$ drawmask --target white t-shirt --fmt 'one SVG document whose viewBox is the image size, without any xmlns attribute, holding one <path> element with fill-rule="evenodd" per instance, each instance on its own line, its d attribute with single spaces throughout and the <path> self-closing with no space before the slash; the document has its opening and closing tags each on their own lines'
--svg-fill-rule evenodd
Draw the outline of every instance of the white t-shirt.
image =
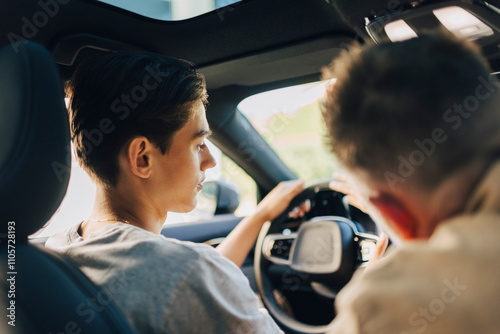
<svg viewBox="0 0 500 334">
<path fill-rule="evenodd" d="M 208 245 L 184 242 L 158 235 L 125 223 L 113 223 L 84 239 L 78 233 L 79 224 L 52 237 L 46 242 L 46 247 L 69 256 L 100 289 L 94 299 L 86 302 L 102 306 L 112 300 L 125 315 L 139 333 L 197 333 L 232 333 L 282 333 L 265 309 L 259 309 L 258 299 L 251 289 L 248 281 L 239 268 Z M 82 304 L 76 313 L 88 322 L 92 321 L 94 314 L 91 308 Z"/>
</svg>

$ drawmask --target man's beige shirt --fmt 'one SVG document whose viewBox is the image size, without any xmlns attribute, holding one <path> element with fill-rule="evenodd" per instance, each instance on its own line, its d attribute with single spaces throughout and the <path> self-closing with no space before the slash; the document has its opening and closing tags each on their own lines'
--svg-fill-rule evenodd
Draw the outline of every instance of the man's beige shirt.
<svg viewBox="0 0 500 334">
<path fill-rule="evenodd" d="M 428 242 L 413 242 L 401 245 L 367 273 L 357 272 L 352 280 L 339 294 L 336 301 L 338 314 L 333 323 L 333 327 L 329 334 L 352 334 L 356 333 L 399 334 L 415 333 L 438 334 L 463 334 L 500 333 L 500 163 L 496 163 L 487 173 L 469 199 L 464 213 L 440 224 Z"/>
</svg>

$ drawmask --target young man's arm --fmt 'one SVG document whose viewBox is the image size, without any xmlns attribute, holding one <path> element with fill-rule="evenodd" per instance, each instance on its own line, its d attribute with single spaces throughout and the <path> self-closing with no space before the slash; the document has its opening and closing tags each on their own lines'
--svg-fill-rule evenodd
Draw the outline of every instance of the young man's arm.
<svg viewBox="0 0 500 334">
<path fill-rule="evenodd" d="M 304 184 L 302 180 L 288 181 L 282 182 L 271 191 L 257 206 L 255 213 L 243 219 L 227 237 L 216 249 L 221 254 L 229 259 L 238 266 L 241 267 L 248 254 L 255 243 L 262 225 L 267 221 L 271 221 L 283 212 L 288 206 L 291 200 L 303 190 Z M 303 215 L 308 209 L 307 205 L 302 205 L 295 214 L 299 215 Z"/>
</svg>

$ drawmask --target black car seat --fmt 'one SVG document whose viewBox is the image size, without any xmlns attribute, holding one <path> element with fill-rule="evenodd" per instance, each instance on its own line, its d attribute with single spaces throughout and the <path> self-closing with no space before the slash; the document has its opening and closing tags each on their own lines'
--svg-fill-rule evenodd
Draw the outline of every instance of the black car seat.
<svg viewBox="0 0 500 334">
<path fill-rule="evenodd" d="M 42 227 L 58 208 L 65 194 L 69 180 L 70 162 L 70 144 L 68 116 L 64 104 L 62 83 L 51 55 L 42 45 L 27 42 L 0 48 L 0 266 L 2 321 L 9 324 L 0 328 L 13 333 L 135 333 L 123 315 L 109 300 L 104 303 L 95 302 L 100 291 L 69 259 L 28 242 L 28 236 Z"/>
</svg>

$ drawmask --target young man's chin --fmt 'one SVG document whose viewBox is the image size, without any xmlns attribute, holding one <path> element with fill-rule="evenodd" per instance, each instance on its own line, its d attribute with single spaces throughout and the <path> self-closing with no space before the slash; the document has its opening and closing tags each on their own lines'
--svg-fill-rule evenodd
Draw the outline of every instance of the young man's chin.
<svg viewBox="0 0 500 334">
<path fill-rule="evenodd" d="M 171 211 L 178 213 L 188 213 L 194 210 L 196 207 L 198 203 L 197 196 L 189 203 L 186 203 Z"/>
</svg>

